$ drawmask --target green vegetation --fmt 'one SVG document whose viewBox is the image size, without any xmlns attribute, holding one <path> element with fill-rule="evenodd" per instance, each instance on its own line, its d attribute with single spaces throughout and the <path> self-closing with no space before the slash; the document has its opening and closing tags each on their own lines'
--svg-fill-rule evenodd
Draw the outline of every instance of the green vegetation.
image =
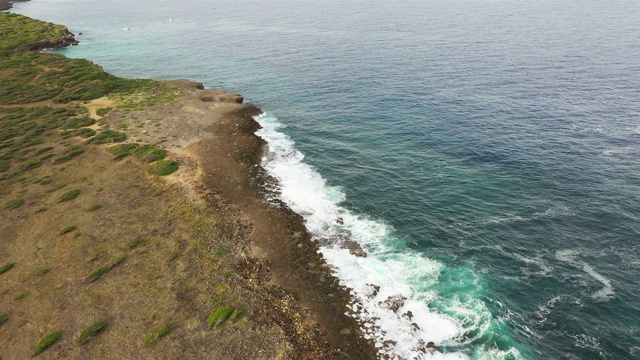
<svg viewBox="0 0 640 360">
<path fill-rule="evenodd" d="M 85 150 L 79 146 L 75 145 L 77 146 L 72 146 L 67 149 L 64 154 L 60 156 L 55 158 L 53 162 L 55 164 L 59 164 L 64 163 L 86 152 L 85 151 Z"/>
<path fill-rule="evenodd" d="M 96 281 L 111 270 L 113 268 L 125 260 L 126 260 L 127 256 L 128 255 L 120 255 L 111 261 L 108 265 L 95 269 L 89 273 L 89 282 L 93 282 Z"/>
<path fill-rule="evenodd" d="M 144 341 L 145 346 L 148 348 L 156 346 L 157 342 L 160 338 L 165 336 L 170 332 L 170 328 L 167 326 L 165 326 L 145 336 Z"/>
<path fill-rule="evenodd" d="M 20 169 L 24 171 L 29 170 L 31 170 L 40 167 L 43 163 L 44 162 L 40 159 L 36 159 L 28 161 L 22 165 Z"/>
<path fill-rule="evenodd" d="M 15 264 L 16 263 L 9 263 L 0 267 L 0 274 L 2 274 L 14 268 Z"/>
<path fill-rule="evenodd" d="M 0 326 L 1 326 L 9 320 L 9 317 L 5 314 L 0 314 Z"/>
<path fill-rule="evenodd" d="M 114 160 L 119 160 L 123 158 L 132 154 L 134 150 L 135 150 L 140 146 L 137 144 L 133 143 L 129 144 L 121 144 L 113 146 L 108 149 L 109 152 L 114 155 Z"/>
<path fill-rule="evenodd" d="M 173 173 L 178 170 L 179 165 L 176 161 L 168 160 L 163 160 L 155 163 L 149 166 L 148 171 L 149 174 L 160 176 L 165 176 Z"/>
<path fill-rule="evenodd" d="M 50 272 L 51 270 L 51 268 L 42 268 L 38 270 L 37 273 L 40 276 L 44 275 Z"/>
<path fill-rule="evenodd" d="M 106 108 L 101 108 L 96 110 L 96 115 L 100 116 L 101 117 L 105 116 L 112 108 L 108 107 Z"/>
<path fill-rule="evenodd" d="M 96 336 L 103 332 L 106 328 L 108 324 L 103 321 L 98 321 L 85 329 L 79 336 L 77 340 L 79 344 L 84 344 L 90 341 L 92 337 Z"/>
<path fill-rule="evenodd" d="M 238 321 L 240 317 L 244 314 L 244 311 L 228 306 L 219 309 L 212 313 L 207 320 L 209 327 L 214 327 L 218 329 L 224 328 L 228 322 L 234 323 Z"/>
<path fill-rule="evenodd" d="M 166 155 L 166 151 L 156 147 L 153 145 L 147 144 L 141 146 L 135 151 L 135 155 L 143 162 L 150 163 L 156 161 L 163 160 Z"/>
<path fill-rule="evenodd" d="M 77 129 L 81 127 L 84 127 L 92 125 L 96 122 L 94 119 L 86 117 L 82 117 L 80 118 L 73 118 L 67 121 L 63 126 L 63 128 L 68 129 Z"/>
<path fill-rule="evenodd" d="M 6 209 L 15 209 L 19 208 L 25 204 L 25 200 L 20 198 L 21 199 L 17 199 L 6 201 L 8 202 L 3 203 L 2 207 Z"/>
<path fill-rule="evenodd" d="M 126 144 L 121 144 L 113 146 L 108 149 L 109 152 L 115 155 L 113 160 L 118 160 L 130 155 L 135 154 L 136 157 L 142 161 L 148 163 L 164 159 L 167 152 L 150 144 L 146 144 L 142 145 L 133 143 L 128 143 Z"/>
<path fill-rule="evenodd" d="M 105 130 L 100 132 L 92 138 L 86 141 L 86 143 L 101 144 L 121 142 L 125 141 L 127 137 L 126 134 L 119 132 L 111 130 Z"/>
<path fill-rule="evenodd" d="M 72 200 L 79 196 L 81 192 L 79 189 L 75 189 L 71 190 L 62 195 L 59 201 L 60 202 L 64 202 Z"/>
<path fill-rule="evenodd" d="M 126 248 L 131 249 L 133 249 L 140 245 L 144 243 L 144 240 L 140 239 L 136 239 L 134 240 L 133 240 L 128 243 L 127 242 Z"/>
<path fill-rule="evenodd" d="M 33 353 L 34 356 L 39 354 L 58 341 L 62 336 L 62 331 L 56 331 L 46 335 L 34 346 Z"/>
<path fill-rule="evenodd" d="M 91 212 L 99 210 L 102 206 L 103 205 L 97 204 L 93 205 L 87 210 Z"/>
<path fill-rule="evenodd" d="M 71 232 L 75 230 L 77 228 L 74 226 L 70 226 L 65 228 L 60 232 L 60 235 L 64 235 Z"/>
<path fill-rule="evenodd" d="M 47 39 L 60 38 L 64 36 L 64 27 L 31 19 L 25 16 L 6 13 L 0 13 L 0 32 L 2 36 L 0 43 L 0 54 L 6 54 L 8 50 L 14 49 L 21 45 Z"/>
</svg>

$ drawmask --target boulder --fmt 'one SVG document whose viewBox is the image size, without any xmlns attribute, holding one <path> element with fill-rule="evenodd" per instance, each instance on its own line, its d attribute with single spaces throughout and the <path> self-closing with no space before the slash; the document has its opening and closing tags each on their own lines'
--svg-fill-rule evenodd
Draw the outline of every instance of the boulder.
<svg viewBox="0 0 640 360">
<path fill-rule="evenodd" d="M 406 300 L 406 298 L 399 294 L 395 295 L 393 295 L 388 297 L 385 301 L 378 303 L 381 305 L 383 305 L 395 312 L 397 312 L 404 304 L 404 300 Z"/>
</svg>

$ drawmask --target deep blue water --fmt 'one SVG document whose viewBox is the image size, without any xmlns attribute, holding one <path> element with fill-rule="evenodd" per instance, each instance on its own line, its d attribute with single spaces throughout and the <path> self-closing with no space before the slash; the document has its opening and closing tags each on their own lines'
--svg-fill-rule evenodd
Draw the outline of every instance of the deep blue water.
<svg viewBox="0 0 640 360">
<path fill-rule="evenodd" d="M 401 1 L 324 1 L 90 0 L 34 1 L 16 4 L 15 12 L 69 26 L 82 44 L 59 52 L 68 56 L 89 58 L 115 74 L 128 77 L 185 78 L 204 82 L 208 87 L 241 93 L 268 114 L 261 119 L 275 159 L 265 164 L 283 183 L 283 196 L 304 215 L 316 237 L 332 237 L 337 230 L 330 220 L 341 215 L 350 234 L 370 252 L 368 259 L 354 259 L 331 245 L 323 251 L 347 284 L 357 289 L 377 279 L 385 296 L 400 293 L 409 298 L 404 306 L 419 317 L 420 332 L 405 331 L 409 323 L 385 313 L 375 327 L 401 329 L 400 334 L 388 330 L 386 336 L 399 342 L 392 351 L 405 357 L 420 356 L 413 349 L 416 339 L 437 342 L 448 357 L 552 359 L 631 359 L 640 357 L 640 304 L 638 295 L 640 220 L 640 1 L 465 0 Z M 363 305 L 377 312 L 377 303 Z"/>
</svg>

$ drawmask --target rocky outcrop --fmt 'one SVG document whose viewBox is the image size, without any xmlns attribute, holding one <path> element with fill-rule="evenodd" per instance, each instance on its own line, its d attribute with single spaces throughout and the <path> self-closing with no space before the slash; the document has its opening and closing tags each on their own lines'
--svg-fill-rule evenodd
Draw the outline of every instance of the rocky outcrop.
<svg viewBox="0 0 640 360">
<path fill-rule="evenodd" d="M 206 102 L 234 102 L 239 104 L 243 103 L 243 98 L 240 94 L 230 93 L 215 91 L 204 91 L 199 97 L 201 101 Z"/>
<path fill-rule="evenodd" d="M 31 1 L 29 0 L 0 0 L 0 11 L 8 10 L 12 8 L 14 2 L 22 2 Z"/>
<path fill-rule="evenodd" d="M 0 11 L 8 10 L 12 8 L 12 4 L 7 0 L 0 0 Z"/>
<path fill-rule="evenodd" d="M 19 53 L 32 51 L 36 51 L 45 49 L 58 48 L 66 47 L 72 45 L 77 45 L 78 41 L 74 38 L 74 34 L 68 31 L 68 29 L 64 29 L 63 35 L 61 38 L 53 39 L 47 39 L 25 44 L 19 46 L 14 49 L 14 52 Z"/>
</svg>

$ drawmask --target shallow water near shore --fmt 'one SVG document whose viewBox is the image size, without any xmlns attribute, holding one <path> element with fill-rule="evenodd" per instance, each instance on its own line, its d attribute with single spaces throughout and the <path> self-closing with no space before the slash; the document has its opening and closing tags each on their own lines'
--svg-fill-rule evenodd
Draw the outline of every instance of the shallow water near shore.
<svg viewBox="0 0 640 360">
<path fill-rule="evenodd" d="M 640 309 L 636 282 L 640 275 L 640 258 L 637 247 L 640 231 L 640 59 L 640 3 L 632 1 L 555 2 L 551 1 L 303 1 L 158 1 L 37 0 L 16 4 L 15 12 L 68 26 L 82 45 L 59 51 L 69 57 L 86 57 L 119 76 L 203 81 L 207 87 L 240 93 L 267 113 L 257 118 L 264 128 L 258 133 L 271 143 L 264 167 L 280 181 L 283 200 L 304 217 L 309 229 L 324 245 L 322 252 L 344 283 L 355 289 L 353 309 L 379 344 L 387 341 L 388 352 L 408 358 L 539 359 L 631 359 L 640 356 Z M 366 258 L 353 256 L 340 244 L 353 239 L 369 254 Z M 384 301 L 397 294 L 407 298 L 399 311 L 390 311 Z M 420 340 L 437 342 L 439 352 L 420 352 Z"/>
</svg>

